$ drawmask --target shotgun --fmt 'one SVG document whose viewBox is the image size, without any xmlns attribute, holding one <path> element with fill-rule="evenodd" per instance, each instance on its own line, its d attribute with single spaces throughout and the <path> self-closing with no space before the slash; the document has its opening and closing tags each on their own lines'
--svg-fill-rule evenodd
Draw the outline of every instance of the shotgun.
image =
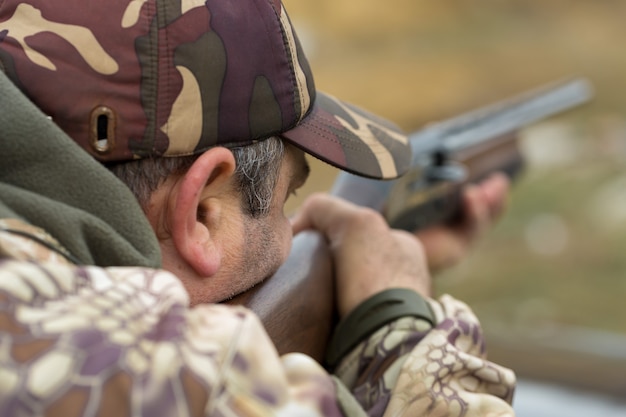
<svg viewBox="0 0 626 417">
<path fill-rule="evenodd" d="M 382 213 L 392 227 L 414 232 L 432 225 L 454 221 L 462 216 L 460 200 L 462 187 L 468 183 L 477 182 L 496 171 L 504 172 L 514 181 L 525 166 L 518 142 L 519 130 L 541 120 L 581 105 L 590 100 L 593 94 L 590 83 L 584 79 L 574 79 L 545 86 L 495 104 L 475 110 L 447 120 L 431 124 L 409 135 L 412 151 L 412 168 L 399 179 L 388 181 L 371 180 L 341 171 L 330 193 L 357 204 L 375 209 Z M 249 291 L 234 298 L 229 303 L 246 305 L 258 314 L 280 353 L 297 352 L 306 353 L 322 363 L 326 346 L 337 319 L 334 300 L 333 265 L 323 238 L 315 232 L 306 232 L 295 236 L 291 253 L 287 261 L 274 276 Z"/>
</svg>

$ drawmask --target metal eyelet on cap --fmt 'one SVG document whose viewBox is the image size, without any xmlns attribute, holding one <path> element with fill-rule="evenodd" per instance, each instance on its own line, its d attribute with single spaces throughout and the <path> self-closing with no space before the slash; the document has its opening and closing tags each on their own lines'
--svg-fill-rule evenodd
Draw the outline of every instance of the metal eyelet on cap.
<svg viewBox="0 0 626 417">
<path fill-rule="evenodd" d="M 114 111 L 108 107 L 104 106 L 98 106 L 91 112 L 90 127 L 90 145 L 96 153 L 105 154 L 112 151 L 115 146 L 115 133 L 116 119 Z"/>
</svg>

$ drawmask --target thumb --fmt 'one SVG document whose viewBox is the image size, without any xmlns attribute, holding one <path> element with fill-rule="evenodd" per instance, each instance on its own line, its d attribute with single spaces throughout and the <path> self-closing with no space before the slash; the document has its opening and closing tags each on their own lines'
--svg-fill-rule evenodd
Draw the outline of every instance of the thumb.
<svg viewBox="0 0 626 417">
<path fill-rule="evenodd" d="M 318 231 L 328 237 L 338 230 L 340 225 L 345 223 L 354 213 L 356 206 L 344 200 L 322 193 L 316 193 L 307 198 L 298 212 L 292 217 L 291 222 L 294 235 L 306 229 L 313 229 Z"/>
<path fill-rule="evenodd" d="M 315 229 L 312 217 L 316 209 L 317 204 L 314 200 L 320 197 L 314 194 L 310 195 L 312 196 L 307 197 L 300 207 L 297 211 L 290 219 L 293 234 L 295 235 L 303 231 L 311 229 Z"/>
<path fill-rule="evenodd" d="M 329 196 L 322 193 L 315 193 L 308 197 L 304 202 L 296 214 L 291 218 L 291 222 L 294 235 L 305 230 L 314 229 L 323 233 L 328 227 L 327 223 L 331 216 L 328 213 L 331 204 Z"/>
</svg>

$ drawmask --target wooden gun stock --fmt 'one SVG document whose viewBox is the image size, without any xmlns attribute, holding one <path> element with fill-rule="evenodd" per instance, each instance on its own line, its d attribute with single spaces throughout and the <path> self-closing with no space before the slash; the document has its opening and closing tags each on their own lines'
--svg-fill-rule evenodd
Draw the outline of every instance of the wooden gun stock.
<svg viewBox="0 0 626 417">
<path fill-rule="evenodd" d="M 391 181 L 378 181 L 360 177 L 343 172 L 339 174 L 331 193 L 357 204 L 375 209 L 383 213 L 392 227 L 413 231 L 443 222 L 453 221 L 460 213 L 460 192 L 463 185 L 480 180 L 493 172 L 502 171 L 514 179 L 523 167 L 523 159 L 518 147 L 517 139 L 519 130 L 538 121 L 587 102 L 592 94 L 590 86 L 585 80 L 577 80 L 542 88 L 502 102 L 427 127 L 410 135 L 413 157 L 412 169 L 401 178 Z M 336 319 L 332 262 L 324 240 L 316 233 L 309 232 L 295 237 L 291 254 L 286 264 L 271 279 L 230 302 L 247 305 L 259 315 L 280 353 L 303 352 L 321 362 Z"/>
<path fill-rule="evenodd" d="M 322 362 L 336 319 L 333 272 L 332 261 L 324 238 L 318 232 L 308 231 L 295 235 L 289 257 L 273 277 L 227 302 L 231 304 L 242 304 L 253 310 L 261 319 L 270 337 L 274 342 L 279 353 L 299 352 L 304 353 Z"/>
</svg>

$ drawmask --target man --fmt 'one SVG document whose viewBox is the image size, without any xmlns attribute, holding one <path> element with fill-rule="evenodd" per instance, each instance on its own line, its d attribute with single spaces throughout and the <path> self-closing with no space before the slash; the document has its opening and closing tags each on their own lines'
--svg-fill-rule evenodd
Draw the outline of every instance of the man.
<svg viewBox="0 0 626 417">
<path fill-rule="evenodd" d="M 0 4 L 0 60 L 7 75 L 52 120 L 84 148 L 112 167 L 136 194 L 159 242 L 163 267 L 177 275 L 185 290 L 167 273 L 145 269 L 83 267 L 125 265 L 154 266 L 154 247 L 132 204 L 119 186 L 55 131 L 53 144 L 29 133 L 5 138 L 3 179 L 6 184 L 3 236 L 5 256 L 22 262 L 4 262 L 0 287 L 4 290 L 2 341 L 14 351 L 3 356 L 3 411 L 16 414 L 124 412 L 131 414 L 305 415 L 380 415 L 384 412 L 424 415 L 445 410 L 452 415 L 509 415 L 514 378 L 510 372 L 486 361 L 476 320 L 465 306 L 450 298 L 424 301 L 430 294 L 430 280 L 419 242 L 407 233 L 389 230 L 379 215 L 322 195 L 309 200 L 294 222 L 294 231 L 312 227 L 325 235 L 333 252 L 339 312 L 343 320 L 331 350 L 330 362 L 341 382 L 333 379 L 308 358 L 292 354 L 279 359 L 255 318 L 248 311 L 209 304 L 245 291 L 273 273 L 288 255 L 292 226 L 281 211 L 286 198 L 306 180 L 305 151 L 343 169 L 375 178 L 395 178 L 408 168 L 407 138 L 391 125 L 349 105 L 315 91 L 310 71 L 286 14 L 279 2 L 248 0 L 239 4 L 214 0 L 204 2 L 114 2 L 84 4 L 6 1 Z M 57 174 L 46 157 L 72 156 Z M 43 175 L 33 182 L 25 173 L 29 166 Z M 65 195 L 52 185 L 76 183 Z M 10 85 L 3 97 L 20 102 Z M 78 213 L 81 217 L 69 218 L 60 213 Z M 63 227 L 50 220 L 61 216 Z"/>
</svg>

